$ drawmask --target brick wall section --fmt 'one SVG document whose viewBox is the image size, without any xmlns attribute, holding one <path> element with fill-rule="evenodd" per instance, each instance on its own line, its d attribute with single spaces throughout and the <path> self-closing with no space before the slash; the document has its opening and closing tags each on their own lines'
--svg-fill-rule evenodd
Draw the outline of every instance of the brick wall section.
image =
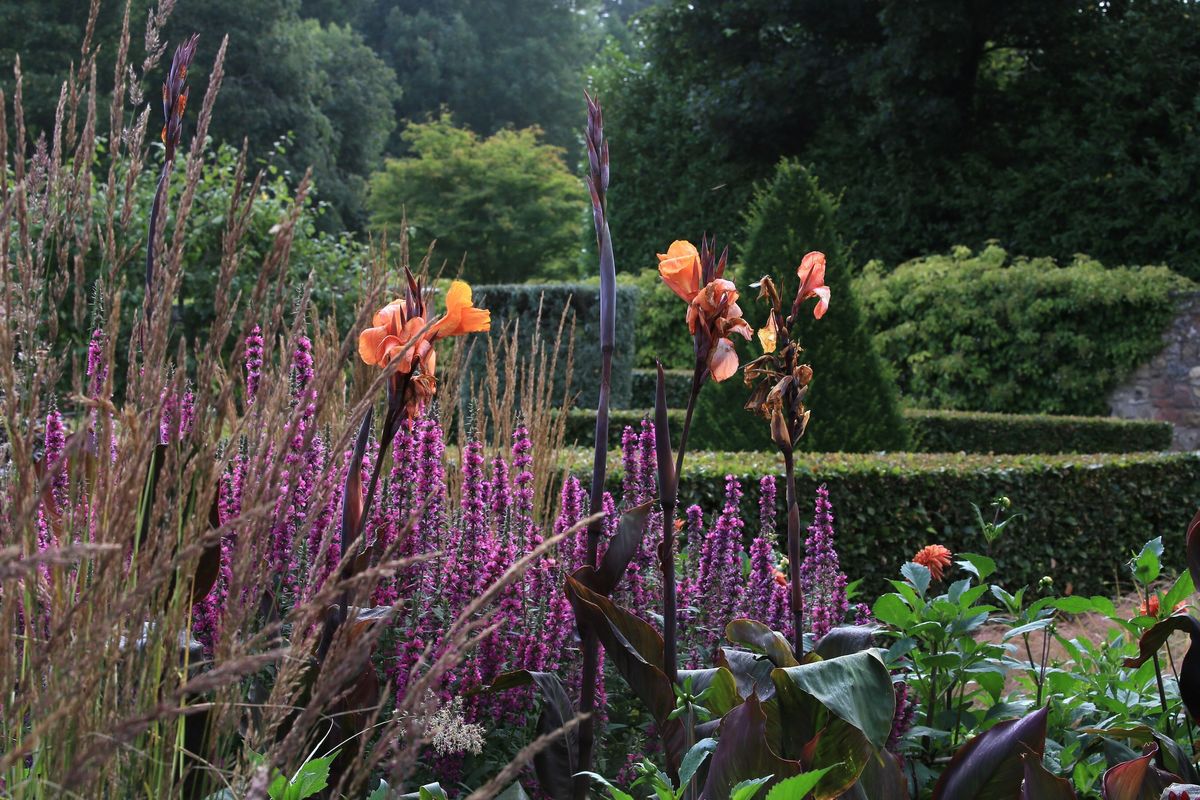
<svg viewBox="0 0 1200 800">
<path fill-rule="evenodd" d="M 1120 387 L 1111 394 L 1109 400 L 1111 412 L 1114 416 L 1133 419 L 1151 419 L 1171 422 L 1174 427 L 1173 450 L 1200 450 L 1200 292 L 1180 295 L 1179 312 L 1164 336 L 1164 348 L 1148 363 L 1143 365 Z"/>
</svg>

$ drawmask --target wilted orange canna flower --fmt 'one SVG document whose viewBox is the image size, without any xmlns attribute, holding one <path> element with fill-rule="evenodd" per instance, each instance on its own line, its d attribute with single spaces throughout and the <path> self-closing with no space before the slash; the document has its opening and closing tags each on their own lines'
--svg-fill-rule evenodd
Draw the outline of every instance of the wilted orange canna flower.
<svg viewBox="0 0 1200 800">
<path fill-rule="evenodd" d="M 391 302 L 373 316 L 372 325 L 360 333 L 358 345 L 360 356 L 365 363 L 383 368 L 399 357 L 396 373 L 408 379 L 405 401 L 411 416 L 419 412 L 436 392 L 436 352 L 432 345 L 438 339 L 489 330 L 490 326 L 490 311 L 473 307 L 471 286 L 462 281 L 453 281 L 446 295 L 446 313 L 431 324 L 426 322 L 424 302 L 419 284 L 411 278 L 408 296 Z"/>
<path fill-rule="evenodd" d="M 725 254 L 718 260 L 706 242 L 703 254 L 688 241 L 679 240 L 672 242 L 666 254 L 658 254 L 660 275 L 668 287 L 689 304 L 686 317 L 688 326 L 697 343 L 697 355 L 705 358 L 709 373 L 716 382 L 724 381 L 736 373 L 739 363 L 731 335 L 737 333 L 749 340 L 754 332 L 742 317 L 742 311 L 737 303 L 739 294 L 734 284 L 723 277 L 726 260 Z"/>
<path fill-rule="evenodd" d="M 821 319 L 827 311 L 830 300 L 830 289 L 825 284 L 826 259 L 824 253 L 817 251 L 812 251 L 805 256 L 797 269 L 797 273 L 801 283 L 795 303 L 797 307 L 812 296 L 820 299 L 814 309 L 814 315 L 815 319 Z"/>
<path fill-rule="evenodd" d="M 933 579 L 940 581 L 943 577 L 945 568 L 951 564 L 951 550 L 939 544 L 924 546 L 913 558 L 913 562 L 928 568 Z"/>
</svg>

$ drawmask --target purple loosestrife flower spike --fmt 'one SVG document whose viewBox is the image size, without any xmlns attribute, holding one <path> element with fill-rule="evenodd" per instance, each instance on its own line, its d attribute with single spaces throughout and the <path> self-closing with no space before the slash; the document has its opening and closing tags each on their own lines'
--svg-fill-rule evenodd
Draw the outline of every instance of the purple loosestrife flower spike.
<svg viewBox="0 0 1200 800">
<path fill-rule="evenodd" d="M 817 491 L 814 520 L 805 544 L 805 557 L 800 567 L 800 579 L 806 604 L 804 611 L 805 623 L 818 640 L 829 631 L 844 622 L 848 611 L 848 604 L 845 591 L 847 580 L 840 568 L 839 560 L 834 544 L 833 512 L 826 486 L 822 485 Z"/>
<path fill-rule="evenodd" d="M 89 392 L 91 396 L 98 397 L 107 379 L 108 367 L 104 357 L 104 351 L 106 343 L 106 338 L 103 330 L 98 328 L 93 331 L 88 348 L 86 374 L 89 379 Z"/>
<path fill-rule="evenodd" d="M 246 404 L 252 403 L 257 393 L 260 383 L 263 364 L 263 340 L 260 327 L 256 325 L 246 339 L 245 354 L 246 388 Z"/>
</svg>

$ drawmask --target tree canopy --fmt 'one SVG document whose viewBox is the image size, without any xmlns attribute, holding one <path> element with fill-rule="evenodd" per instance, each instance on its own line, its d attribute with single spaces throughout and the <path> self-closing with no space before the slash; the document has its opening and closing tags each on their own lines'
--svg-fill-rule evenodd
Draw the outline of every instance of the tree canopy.
<svg viewBox="0 0 1200 800">
<path fill-rule="evenodd" d="M 384 169 L 372 178 L 369 199 L 373 227 L 387 231 L 407 222 L 413 247 L 425 248 L 436 239 L 438 258 L 448 260 L 452 273 L 463 260 L 465 277 L 478 282 L 518 281 L 536 277 L 572 277 L 578 262 L 578 231 L 583 218 L 586 190 L 563 162 L 563 149 L 541 142 L 539 129 L 503 130 L 484 139 L 467 128 L 456 127 L 448 115 L 429 122 L 409 124 L 403 135 L 411 156 L 388 160 Z"/>
</svg>

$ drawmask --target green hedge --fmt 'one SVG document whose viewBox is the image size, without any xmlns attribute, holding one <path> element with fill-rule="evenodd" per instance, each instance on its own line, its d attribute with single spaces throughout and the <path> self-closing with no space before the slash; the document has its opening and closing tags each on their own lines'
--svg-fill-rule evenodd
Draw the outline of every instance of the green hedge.
<svg viewBox="0 0 1200 800">
<path fill-rule="evenodd" d="M 1175 293 L 1195 285 L 1164 267 L 1107 268 L 1081 255 L 1069 266 L 1058 266 L 1052 259 L 1011 259 L 1003 249 L 992 245 L 976 255 L 966 248 L 905 263 L 888 274 L 877 263 L 869 264 L 855 285 L 878 348 L 896 374 L 901 391 L 912 405 L 933 408 L 1022 413 L 1105 414 L 1109 393 L 1138 366 L 1153 357 L 1162 347 L 1161 338 L 1177 311 Z"/>
<path fill-rule="evenodd" d="M 596 414 L 594 410 L 584 409 L 573 409 L 568 414 L 564 444 L 590 448 L 594 442 Z M 610 409 L 609 422 L 609 445 L 613 448 L 619 448 L 624 428 L 630 426 L 639 430 L 643 419 L 654 419 L 654 409 Z M 673 445 L 677 448 L 684 419 L 685 409 L 670 409 L 668 415 Z"/>
<path fill-rule="evenodd" d="M 635 369 L 632 374 L 631 407 L 638 409 L 654 409 L 657 378 L 657 369 Z M 690 392 L 693 373 L 691 369 L 668 369 L 664 371 L 666 397 L 670 409 L 685 409 Z M 639 305 L 639 318 L 644 317 L 644 309 Z"/>
<path fill-rule="evenodd" d="M 1028 415 L 913 409 L 905 409 L 903 415 L 913 440 L 908 451 L 930 453 L 1027 454 L 1091 453 L 1126 453 L 1160 451 L 1170 449 L 1173 427 L 1167 422 L 1099 417 L 1055 415 Z M 668 374 L 667 391 L 682 392 L 682 399 L 671 400 L 670 418 L 673 440 L 678 440 L 685 410 L 690 373 L 678 371 Z M 566 444 L 589 445 L 594 435 L 595 411 L 578 409 L 572 411 L 568 423 Z M 728 440 L 726 430 L 708 424 L 698 415 L 690 442 L 699 449 L 723 449 Z M 612 410 L 609 443 L 617 447 L 624 424 L 640 425 L 642 418 L 654 418 L 653 408 Z M 653 398 L 654 384 L 648 382 L 649 371 L 634 371 L 634 403 Z M 749 451 L 774 453 L 777 449 L 765 434 L 752 442 Z"/>
<path fill-rule="evenodd" d="M 596 284 L 496 284 L 474 286 L 476 304 L 492 312 L 492 335 L 496 336 L 509 323 L 519 321 L 521 341 L 526 342 L 532 337 L 532 327 L 541 307 L 541 331 L 544 340 L 553 341 L 563 310 L 569 307 L 575 318 L 574 341 L 574 369 L 571 384 L 581 405 L 594 407 L 600 378 L 599 291 Z M 616 407 L 629 406 L 634 350 L 633 337 L 622 332 L 633 330 L 637 317 L 637 292 L 633 288 L 619 286 L 617 292 L 617 329 L 611 381 L 611 404 Z M 560 350 L 559 369 L 554 379 L 560 391 L 565 377 L 565 347 Z M 476 347 L 471 366 L 472 371 L 483 369 L 482 347 Z"/>
<path fill-rule="evenodd" d="M 1109 590 L 1115 577 L 1128 586 L 1122 563 L 1148 539 L 1162 535 L 1169 568 L 1182 568 L 1185 530 L 1200 501 L 1200 455 L 1186 453 L 1127 455 L 994 456 L 951 454 L 805 454 L 797 458 L 798 489 L 806 526 L 811 518 L 811 499 L 820 483 L 827 483 L 835 513 L 838 546 L 844 568 L 852 579 L 863 577 L 865 591 L 872 597 L 886 589 L 885 580 L 896 577 L 900 566 L 925 544 L 940 543 L 955 551 L 985 552 L 988 547 L 977 530 L 971 502 L 983 506 L 1001 494 L 1012 499 L 1012 511 L 1022 513 L 992 551 L 1000 567 L 997 579 L 1011 588 L 1051 575 L 1061 592 L 1097 593 Z M 679 493 L 681 508 L 696 502 L 711 513 L 723 503 L 724 475 L 733 474 L 742 481 L 744 518 L 757 514 L 758 480 L 765 474 L 781 474 L 779 458 L 763 453 L 696 453 L 688 456 Z M 570 453 L 570 469 L 587 475 L 591 459 L 583 449 Z M 608 479 L 614 488 L 620 487 L 619 457 Z"/>
<path fill-rule="evenodd" d="M 913 409 L 905 411 L 914 450 L 922 452 L 955 452 L 1008 454 L 1021 453 L 1118 453 L 1167 450 L 1172 444 L 1172 426 L 1165 422 L 1098 417 L 1006 414 Z"/>
</svg>

